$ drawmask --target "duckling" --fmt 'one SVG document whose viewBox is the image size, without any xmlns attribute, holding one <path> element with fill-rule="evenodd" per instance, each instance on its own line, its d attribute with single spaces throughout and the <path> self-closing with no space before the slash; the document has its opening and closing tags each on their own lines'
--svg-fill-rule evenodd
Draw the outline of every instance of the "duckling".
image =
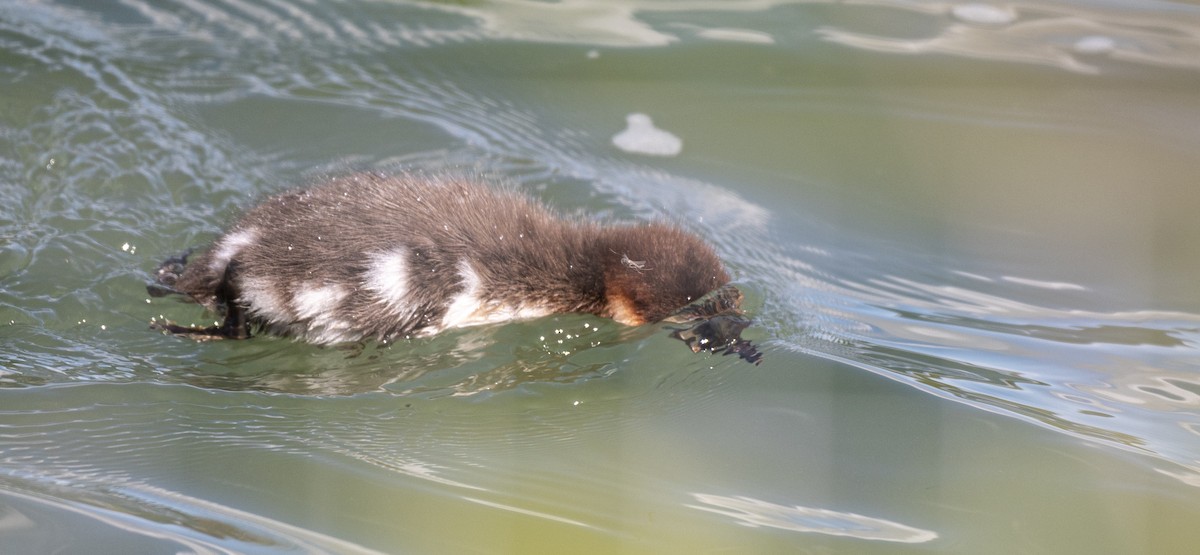
<svg viewBox="0 0 1200 555">
<path fill-rule="evenodd" d="M 670 224 L 608 225 L 558 215 L 543 204 L 514 190 L 491 186 L 476 179 L 432 175 L 360 173 L 334 178 L 316 186 L 273 195 L 247 212 L 205 250 L 166 260 L 147 289 L 153 295 L 179 294 L 224 317 L 223 323 L 205 329 L 160 323 L 158 329 L 199 339 L 248 338 L 252 329 L 324 345 L 372 339 L 382 341 L 435 334 L 446 329 L 540 317 L 557 313 L 589 313 L 633 327 L 674 317 L 674 321 L 695 321 L 713 315 L 681 310 L 729 284 L 730 278 L 712 247 L 694 235 Z M 740 313 L 740 292 L 727 301 L 711 312 Z M 714 334 L 731 327 L 695 326 Z M 739 338 L 712 337 L 727 343 Z"/>
</svg>

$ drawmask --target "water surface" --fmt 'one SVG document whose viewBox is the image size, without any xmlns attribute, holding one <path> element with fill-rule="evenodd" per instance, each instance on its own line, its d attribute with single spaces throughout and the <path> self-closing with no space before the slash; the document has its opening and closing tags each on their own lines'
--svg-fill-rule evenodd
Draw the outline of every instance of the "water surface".
<svg viewBox="0 0 1200 555">
<path fill-rule="evenodd" d="M 709 552 L 1183 553 L 1200 540 L 1200 221 L 1200 161 L 1200 8 L 1189 2 L 1104 1 L 1031 3 L 499 0 L 483 2 L 129 1 L 0 3 L 0 551 L 7 553 L 686 553 Z M 600 318 L 567 315 L 390 344 L 319 348 L 268 337 L 242 342 L 192 343 L 148 330 L 152 318 L 201 323 L 213 318 L 193 306 L 147 297 L 142 285 L 161 259 L 208 241 L 255 199 L 290 186 L 357 169 L 467 172 L 510 183 L 561 210 L 611 220 L 671 219 L 713 242 L 748 298 L 762 365 L 689 352 L 657 325 L 629 331 Z M 653 157 L 612 144 L 633 113 L 683 141 L 678 154 Z"/>
</svg>

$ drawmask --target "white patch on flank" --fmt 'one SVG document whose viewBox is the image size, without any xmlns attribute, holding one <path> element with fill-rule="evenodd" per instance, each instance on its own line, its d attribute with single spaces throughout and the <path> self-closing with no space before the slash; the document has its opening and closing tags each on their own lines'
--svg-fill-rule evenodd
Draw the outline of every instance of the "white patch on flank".
<svg viewBox="0 0 1200 555">
<path fill-rule="evenodd" d="M 442 327 L 459 327 L 471 325 L 477 318 L 477 314 L 483 307 L 479 297 L 481 290 L 481 279 L 466 260 L 461 260 L 458 265 L 458 270 L 463 286 L 463 291 L 453 297 L 448 305 L 442 323 Z"/>
<path fill-rule="evenodd" d="M 284 302 L 276 293 L 276 289 L 272 281 L 266 278 L 258 277 L 246 277 L 241 280 L 241 299 L 246 303 L 248 312 L 255 316 L 272 323 L 290 323 L 292 317 Z"/>
<path fill-rule="evenodd" d="M 298 317 L 302 319 L 328 319 L 340 302 L 347 294 L 345 289 L 337 285 L 320 286 L 313 284 L 303 284 L 295 294 L 292 305 Z"/>
<path fill-rule="evenodd" d="M 371 255 L 371 262 L 365 277 L 365 287 L 374 292 L 386 305 L 395 310 L 399 311 L 403 310 L 409 289 L 408 284 L 408 249 L 398 248 L 391 251 Z"/>
<path fill-rule="evenodd" d="M 254 228 L 250 228 L 229 234 L 222 238 L 219 242 L 210 260 L 210 269 L 219 273 L 223 273 L 231 260 L 245 247 L 257 241 L 258 237 L 258 230 Z"/>
<path fill-rule="evenodd" d="M 305 283 L 295 294 L 292 300 L 292 306 L 298 318 L 307 321 L 307 328 L 304 332 L 304 336 L 309 342 L 328 344 L 358 339 L 359 335 L 350 332 L 350 324 L 333 316 L 334 312 L 341 302 L 348 294 L 347 290 L 337 285 L 320 286 L 314 283 Z"/>
<path fill-rule="evenodd" d="M 542 307 L 521 304 L 511 305 L 484 301 L 482 297 L 482 283 L 479 276 L 465 259 L 458 264 L 458 271 L 464 290 L 451 299 L 442 321 L 442 328 L 450 328 L 463 327 L 516 320 L 532 319 L 547 315 L 552 312 Z"/>
</svg>

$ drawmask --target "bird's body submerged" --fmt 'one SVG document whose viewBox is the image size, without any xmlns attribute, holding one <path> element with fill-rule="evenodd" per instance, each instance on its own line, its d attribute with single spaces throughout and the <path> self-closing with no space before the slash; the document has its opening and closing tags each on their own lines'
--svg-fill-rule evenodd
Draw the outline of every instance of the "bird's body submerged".
<svg viewBox="0 0 1200 555">
<path fill-rule="evenodd" d="M 358 174 L 271 197 L 249 211 L 208 249 L 185 263 L 179 258 L 162 266 L 151 291 L 180 293 L 226 316 L 223 325 L 202 330 L 168 325 L 168 331 L 210 337 L 247 337 L 252 327 L 321 344 L 433 334 L 443 329 L 569 312 L 593 313 L 631 326 L 660 320 L 730 281 L 713 249 L 698 238 L 671 225 L 607 226 L 559 217 L 541 204 L 513 191 L 489 187 L 472 180 L 430 176 Z"/>
</svg>

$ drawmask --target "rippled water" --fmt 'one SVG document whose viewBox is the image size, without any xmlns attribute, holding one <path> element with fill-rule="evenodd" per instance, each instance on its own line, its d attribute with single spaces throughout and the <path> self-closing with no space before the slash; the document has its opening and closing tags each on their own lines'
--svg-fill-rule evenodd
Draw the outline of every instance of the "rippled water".
<svg viewBox="0 0 1200 555">
<path fill-rule="evenodd" d="M 1200 188 L 1200 7 L 1190 2 L 1111 1 L 1031 3 L 499 0 L 485 2 L 127 1 L 0 2 L 0 553 L 358 553 L 723 552 L 1186 553 L 1200 538 L 1200 453 Z M 143 284 L 160 259 L 207 241 L 254 199 L 291 185 L 358 168 L 467 171 L 510 182 L 566 212 L 630 221 L 669 217 L 712 241 L 747 294 L 756 325 L 746 332 L 766 353 L 761 367 L 689 352 L 657 326 L 628 330 L 598 318 L 570 315 L 391 344 L 318 348 L 264 336 L 243 342 L 193 343 L 151 332 L 151 318 L 200 322 L 212 317 L 191 306 L 146 297 Z M 634 113 L 683 143 L 652 156 L 617 140 Z"/>
</svg>

